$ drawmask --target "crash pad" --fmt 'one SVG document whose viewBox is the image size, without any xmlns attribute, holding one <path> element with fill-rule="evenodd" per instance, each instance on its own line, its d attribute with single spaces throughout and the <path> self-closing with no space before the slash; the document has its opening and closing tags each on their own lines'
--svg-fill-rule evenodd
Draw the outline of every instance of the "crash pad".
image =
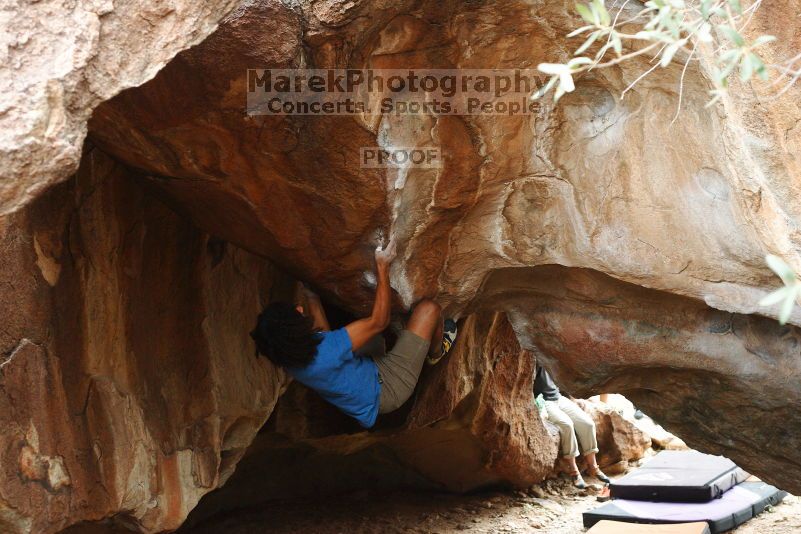
<svg viewBox="0 0 801 534">
<path fill-rule="evenodd" d="M 727 491 L 719 498 L 703 503 L 652 502 L 618 499 L 583 514 L 584 527 L 591 527 L 603 519 L 623 522 L 652 524 L 659 523 L 681 523 L 706 521 L 712 534 L 723 532 L 739 525 L 762 512 L 768 506 L 778 503 L 788 494 L 762 481 L 741 483 Z"/>
<path fill-rule="evenodd" d="M 749 475 L 725 457 L 710 455 L 691 450 L 685 451 L 662 451 L 637 469 L 611 483 L 610 492 L 612 498 L 666 502 L 705 502 L 720 496 L 729 489 L 747 479 Z"/>
</svg>

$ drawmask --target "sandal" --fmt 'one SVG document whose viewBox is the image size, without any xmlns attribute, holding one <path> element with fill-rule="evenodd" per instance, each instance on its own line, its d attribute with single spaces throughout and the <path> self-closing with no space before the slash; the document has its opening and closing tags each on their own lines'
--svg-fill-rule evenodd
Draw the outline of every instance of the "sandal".
<svg viewBox="0 0 801 534">
<path fill-rule="evenodd" d="M 610 478 L 601 471 L 599 467 L 587 471 L 589 475 L 594 477 L 602 482 L 607 485 L 611 483 Z"/>
<path fill-rule="evenodd" d="M 452 319 L 447 319 L 444 321 L 443 336 L 441 350 L 439 356 L 433 357 L 427 357 L 427 363 L 430 365 L 434 365 L 437 363 L 448 354 L 454 345 L 458 330 L 457 323 Z"/>
</svg>

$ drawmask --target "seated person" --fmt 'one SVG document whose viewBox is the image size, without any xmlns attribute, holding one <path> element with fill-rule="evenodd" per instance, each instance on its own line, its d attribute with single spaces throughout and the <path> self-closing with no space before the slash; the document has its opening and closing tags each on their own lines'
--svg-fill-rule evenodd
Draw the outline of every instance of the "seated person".
<svg viewBox="0 0 801 534">
<path fill-rule="evenodd" d="M 450 320 L 443 324 L 440 306 L 431 300 L 422 300 L 416 305 L 406 326 L 392 349 L 384 354 L 381 332 L 388 327 L 390 319 L 391 291 L 389 277 L 390 265 L 395 256 L 394 242 L 385 248 L 376 250 L 377 283 L 376 294 L 371 315 L 332 332 L 318 297 L 307 289 L 308 310 L 288 303 L 276 302 L 268 305 L 259 316 L 255 330 L 251 333 L 259 353 L 283 368 L 298 381 L 316 391 L 326 400 L 367 428 L 373 427 L 378 415 L 396 410 L 412 395 L 427 356 L 438 361 L 451 347 L 456 335 L 456 323 Z"/>
<path fill-rule="evenodd" d="M 576 464 L 576 457 L 581 453 L 586 459 L 589 474 L 607 484 L 611 481 L 600 469 L 596 461 L 596 455 L 598 448 L 595 430 L 595 425 L 591 417 L 574 402 L 561 394 L 547 370 L 538 365 L 536 371 L 534 386 L 534 396 L 542 394 L 548 419 L 559 429 L 561 440 L 560 449 L 563 460 L 567 465 L 567 472 L 572 477 L 574 485 L 582 490 L 587 487 Z"/>
</svg>

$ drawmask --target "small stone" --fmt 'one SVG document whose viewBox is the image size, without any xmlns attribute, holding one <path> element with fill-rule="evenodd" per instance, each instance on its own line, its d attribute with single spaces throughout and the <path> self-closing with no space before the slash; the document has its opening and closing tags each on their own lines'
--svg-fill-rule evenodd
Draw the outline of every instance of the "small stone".
<svg viewBox="0 0 801 534">
<path fill-rule="evenodd" d="M 546 494 L 545 490 L 540 486 L 531 486 L 528 491 L 529 495 L 532 495 L 538 498 L 545 498 Z"/>
</svg>

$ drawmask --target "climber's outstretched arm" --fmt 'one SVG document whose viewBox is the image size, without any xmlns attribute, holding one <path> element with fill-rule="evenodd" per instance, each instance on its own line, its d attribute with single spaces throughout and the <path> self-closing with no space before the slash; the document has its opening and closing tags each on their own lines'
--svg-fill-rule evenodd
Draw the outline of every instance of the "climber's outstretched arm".
<svg viewBox="0 0 801 534">
<path fill-rule="evenodd" d="M 390 266 L 396 255 L 396 247 L 393 240 L 385 248 L 376 250 L 375 254 L 377 281 L 376 295 L 371 315 L 366 318 L 355 321 L 346 326 L 352 345 L 352 350 L 356 351 L 363 346 L 369 339 L 383 331 L 389 324 L 390 318 L 392 291 L 389 278 Z"/>
<path fill-rule="evenodd" d="M 306 289 L 305 291 L 305 295 L 308 307 L 308 314 L 314 321 L 313 327 L 322 331 L 330 331 L 330 325 L 318 295 L 310 290 Z"/>
</svg>

